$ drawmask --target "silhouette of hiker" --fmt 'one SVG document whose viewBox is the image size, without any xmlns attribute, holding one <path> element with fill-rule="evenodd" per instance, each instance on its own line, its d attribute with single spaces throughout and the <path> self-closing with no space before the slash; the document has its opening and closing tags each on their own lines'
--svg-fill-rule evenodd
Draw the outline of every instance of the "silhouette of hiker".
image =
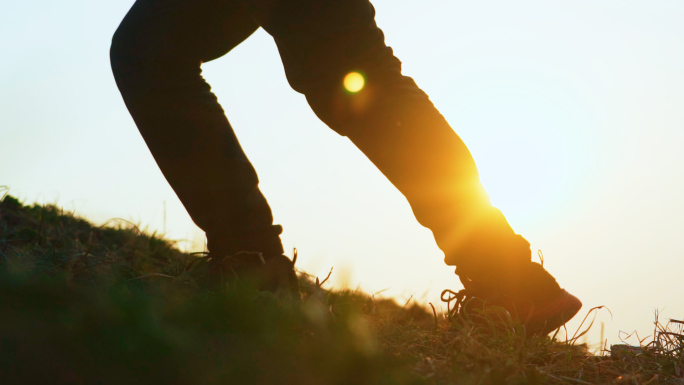
<svg viewBox="0 0 684 385">
<path fill-rule="evenodd" d="M 515 234 L 500 211 L 490 205 L 470 152 L 414 80 L 401 74 L 401 62 L 395 57 L 374 20 L 375 10 L 368 0 L 137 0 L 115 33 L 111 49 L 112 70 L 124 101 L 159 167 L 196 224 L 206 232 L 214 272 L 242 251 L 261 252 L 268 271 L 287 270 L 287 278 L 277 284 L 283 286 L 295 275 L 292 263 L 283 254 L 280 225 L 274 225 L 270 208 L 259 189 L 257 175 L 240 146 L 220 104 L 201 75 L 201 64 L 223 56 L 261 27 L 275 39 L 290 87 L 304 95 L 315 114 L 335 132 L 350 139 L 408 200 L 418 222 L 432 231 L 448 265 L 457 266 L 456 272 L 465 288 L 463 295 L 506 307 L 527 325 L 528 332 L 545 334 L 568 321 L 581 308 L 579 300 L 560 288 L 553 277 L 537 263 L 531 262 L 530 245 L 522 236 Z M 342 83 L 346 75 L 353 72 L 363 74 L 366 86 L 356 94 L 346 91 Z"/>
</svg>

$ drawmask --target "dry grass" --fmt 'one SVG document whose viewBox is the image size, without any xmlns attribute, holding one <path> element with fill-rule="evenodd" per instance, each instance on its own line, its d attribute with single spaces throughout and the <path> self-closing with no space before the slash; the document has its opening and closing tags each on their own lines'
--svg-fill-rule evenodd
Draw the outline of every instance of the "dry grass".
<svg viewBox="0 0 684 385">
<path fill-rule="evenodd" d="M 526 337 L 521 325 L 514 322 L 475 324 L 463 319 L 446 317 L 409 301 L 402 306 L 389 299 L 376 298 L 357 291 L 325 291 L 325 281 L 302 273 L 300 277 L 304 298 L 299 305 L 235 284 L 218 293 L 202 289 L 203 264 L 194 256 L 179 252 L 169 241 L 120 220 L 98 228 L 53 206 L 25 206 L 10 196 L 0 202 L 0 351 L 0 374 L 4 383 L 175 383 L 344 384 L 684 384 L 682 323 L 656 324 L 655 341 L 636 349 L 625 349 L 610 355 L 607 348 L 599 355 L 589 353 L 585 345 L 576 343 L 591 323 L 590 319 L 568 342 L 545 337 Z"/>
</svg>

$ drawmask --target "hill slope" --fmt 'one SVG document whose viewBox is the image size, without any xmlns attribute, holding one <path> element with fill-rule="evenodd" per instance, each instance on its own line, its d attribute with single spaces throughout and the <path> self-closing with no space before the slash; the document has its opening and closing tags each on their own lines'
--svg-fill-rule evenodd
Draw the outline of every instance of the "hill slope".
<svg viewBox="0 0 684 385">
<path fill-rule="evenodd" d="M 399 306 L 391 300 L 374 298 L 356 291 L 325 291 L 304 273 L 300 274 L 304 299 L 299 305 L 235 283 L 217 293 L 203 288 L 202 279 L 205 271 L 202 258 L 180 252 L 159 235 L 145 233 L 123 220 L 99 228 L 54 206 L 25 206 L 10 195 L 0 202 L 0 374 L 3 383 L 118 383 L 335 384 L 453 384 L 630 383 L 662 383 L 681 380 L 682 355 L 658 356 L 648 351 L 618 359 L 589 355 L 584 347 L 543 338 L 526 338 L 516 324 L 482 329 L 462 320 L 452 320 L 429 313 L 418 305 Z"/>
</svg>

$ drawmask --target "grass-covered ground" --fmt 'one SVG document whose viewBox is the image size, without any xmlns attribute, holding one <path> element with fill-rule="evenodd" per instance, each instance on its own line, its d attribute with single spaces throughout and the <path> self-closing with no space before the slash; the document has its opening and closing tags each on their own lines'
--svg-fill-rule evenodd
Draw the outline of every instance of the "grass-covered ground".
<svg viewBox="0 0 684 385">
<path fill-rule="evenodd" d="M 27 206 L 8 195 L 0 203 L 0 383 L 16 383 L 277 384 L 553 384 L 619 383 L 632 384 L 684 383 L 682 352 L 656 354 L 651 348 L 615 357 L 590 355 L 584 346 L 540 337 L 526 338 L 519 325 L 500 327 L 475 326 L 461 320 L 451 320 L 415 304 L 399 305 L 390 300 L 374 298 L 356 291 L 328 291 L 315 284 L 315 279 L 301 272 L 303 301 L 296 303 L 234 283 L 219 292 L 207 291 L 201 283 L 207 270 L 201 258 L 179 252 L 172 243 L 156 235 L 144 233 L 129 223 L 118 220 L 99 228 L 54 206 Z"/>
</svg>

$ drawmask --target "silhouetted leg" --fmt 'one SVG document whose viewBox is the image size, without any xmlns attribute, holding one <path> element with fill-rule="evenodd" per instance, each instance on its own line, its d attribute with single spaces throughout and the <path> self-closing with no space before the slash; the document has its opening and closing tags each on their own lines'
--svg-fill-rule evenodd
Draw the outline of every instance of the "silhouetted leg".
<svg viewBox="0 0 684 385">
<path fill-rule="evenodd" d="M 220 253 L 231 254 L 241 250 L 261 251 L 268 255 L 281 254 L 280 226 L 273 226 L 271 210 L 258 188 L 257 175 L 242 150 L 224 113 L 210 87 L 201 76 L 201 64 L 224 55 L 254 32 L 259 27 L 236 2 L 226 0 L 137 0 L 114 35 L 111 51 L 112 66 L 116 81 L 128 108 L 161 170 L 196 224 L 206 232 L 210 251 Z"/>
<path fill-rule="evenodd" d="M 529 243 L 513 231 L 500 211 L 492 207 L 480 181 L 473 158 L 464 144 L 412 79 L 401 75 L 401 64 L 384 42 L 383 32 L 375 25 L 373 8 L 367 0 L 244 0 L 253 16 L 274 38 L 279 48 L 289 82 L 294 89 L 304 94 L 317 116 L 335 131 L 349 138 L 388 178 L 407 198 L 418 221 L 432 231 L 439 247 L 445 252 L 447 264 L 456 265 L 462 279 L 473 279 L 500 280 L 499 272 L 508 276 L 524 261 L 530 261 Z M 361 72 L 366 78 L 366 87 L 358 93 L 348 93 L 343 87 L 343 78 L 351 71 Z"/>
</svg>

